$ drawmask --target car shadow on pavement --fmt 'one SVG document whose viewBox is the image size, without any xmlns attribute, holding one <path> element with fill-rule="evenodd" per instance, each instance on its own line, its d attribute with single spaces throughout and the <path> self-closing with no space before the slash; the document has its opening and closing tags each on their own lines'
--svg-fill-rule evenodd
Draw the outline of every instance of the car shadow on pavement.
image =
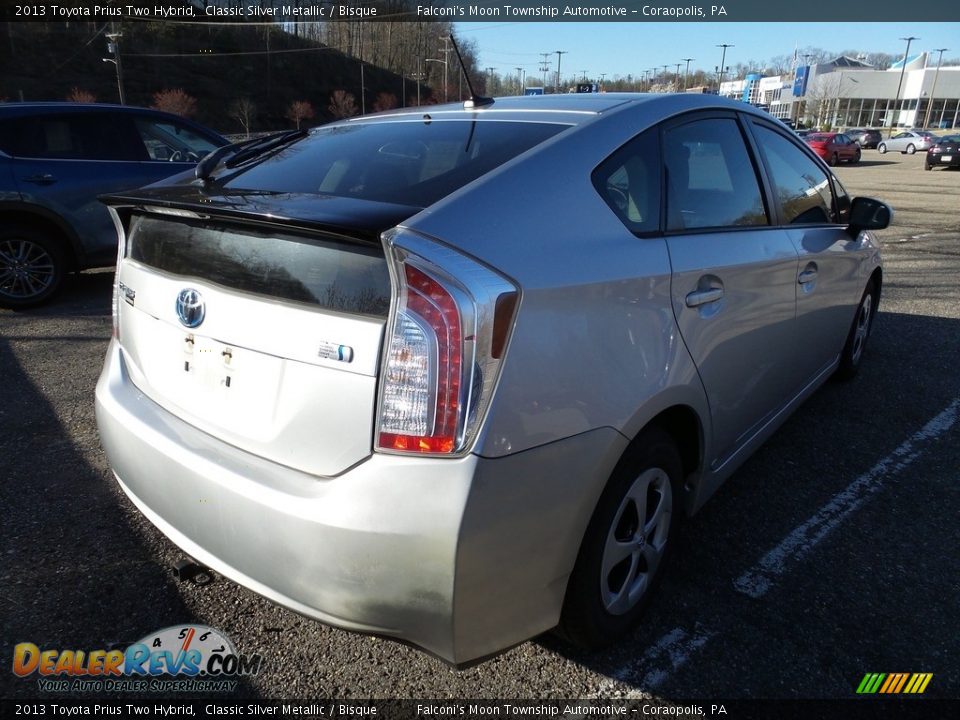
<svg viewBox="0 0 960 720">
<path fill-rule="evenodd" d="M 861 159 L 859 162 L 851 164 L 858 167 L 880 166 L 885 165 L 892 165 L 897 163 L 893 161 L 881 160 L 867 160 Z"/>
<path fill-rule="evenodd" d="M 549 633 L 535 640 L 542 647 L 607 678 L 597 685 L 599 698 L 644 693 L 673 698 L 854 698 L 857 684 L 871 667 L 924 667 L 940 673 L 939 697 L 956 697 L 960 689 L 948 659 L 960 653 L 960 626 L 948 601 L 960 571 L 960 556 L 936 550 L 960 544 L 960 490 L 955 473 L 960 464 L 960 380 L 952 368 L 960 350 L 960 319 L 883 312 L 881 308 L 860 374 L 850 382 L 826 382 L 730 479 L 695 517 L 682 523 L 671 565 L 638 627 L 610 649 L 590 653 L 573 648 Z M 735 584 L 782 544 L 799 555 L 760 597 L 752 597 Z M 804 546 L 799 550 L 788 541 L 804 523 L 835 510 L 837 521 L 820 539 L 813 530 L 801 534 Z"/>
<path fill-rule="evenodd" d="M 44 650 L 121 650 L 165 627 L 202 623 L 189 608 L 190 587 L 178 585 L 169 571 L 157 564 L 156 541 L 133 520 L 134 509 L 121 494 L 107 467 L 95 430 L 92 390 L 99 368 L 89 366 L 90 341 L 104 343 L 109 334 L 109 289 L 106 274 L 81 276 L 79 295 L 31 312 L 45 316 L 38 335 L 36 322 L 26 329 L 22 313 L 9 314 L 0 327 L 0 490 L 0 554 L 0 632 L 4 670 L 0 671 L 0 697 L 56 701 L 79 698 L 93 699 L 93 693 L 47 692 L 39 690 L 37 671 L 20 679 L 11 670 L 15 644 L 30 642 Z M 105 303 L 107 316 L 93 321 L 93 332 L 84 333 L 88 319 L 78 323 L 76 315 L 103 314 Z M 247 684 L 241 682 L 230 696 L 256 696 Z M 140 698 L 163 700 L 162 692 Z M 59 311 L 72 322 L 52 319 Z M 127 693 L 115 699 L 136 697 Z M 59 676 L 72 682 L 77 677 Z"/>
</svg>

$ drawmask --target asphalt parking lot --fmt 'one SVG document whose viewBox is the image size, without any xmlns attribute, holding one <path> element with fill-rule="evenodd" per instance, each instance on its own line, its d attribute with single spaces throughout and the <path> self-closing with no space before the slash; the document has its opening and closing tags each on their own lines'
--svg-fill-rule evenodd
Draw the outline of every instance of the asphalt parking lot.
<svg viewBox="0 0 960 720">
<path fill-rule="evenodd" d="M 401 644 L 328 628 L 273 605 L 224 579 L 204 587 L 177 582 L 168 569 L 182 554 L 132 508 L 112 479 L 98 441 L 93 412 L 93 391 L 110 334 L 111 271 L 82 273 L 53 305 L 27 312 L 0 311 L 0 638 L 0 698 L 41 698 L 35 679 L 18 679 L 9 671 L 13 644 L 28 641 L 50 648 L 99 648 L 132 641 L 172 624 L 200 623 L 224 630 L 242 652 L 263 654 L 263 670 L 238 688 L 238 695 L 265 698 L 614 698 L 654 696 L 679 701 L 694 698 L 852 698 L 865 672 L 933 673 L 924 697 L 960 699 L 960 553 L 960 373 L 960 171 L 923 171 L 923 157 L 868 151 L 859 165 L 837 169 L 850 194 L 877 196 L 896 208 L 895 222 L 883 233 L 886 268 L 883 296 L 865 367 L 856 381 L 825 385 L 681 530 L 672 567 L 640 628 L 608 652 L 584 654 L 547 635 L 471 669 L 460 672 Z"/>
</svg>

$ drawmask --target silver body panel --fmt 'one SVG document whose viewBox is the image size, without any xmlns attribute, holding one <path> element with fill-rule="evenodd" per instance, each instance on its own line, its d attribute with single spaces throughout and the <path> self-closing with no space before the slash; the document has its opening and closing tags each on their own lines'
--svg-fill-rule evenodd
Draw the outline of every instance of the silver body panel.
<svg viewBox="0 0 960 720">
<path fill-rule="evenodd" d="M 842 226 L 769 227 L 637 237 L 611 212 L 590 181 L 599 162 L 644 130 L 677 114 L 715 105 L 764 117 L 747 106 L 692 95 L 658 99 L 605 97 L 542 102 L 538 98 L 497 103 L 492 110 L 430 109 L 431 117 L 557 121 L 577 125 L 410 217 L 402 225 L 496 270 L 520 289 L 520 302 L 496 391 L 477 439 L 463 458 L 425 458 L 371 451 L 383 321 L 309 311 L 197 284 L 227 314 L 222 326 L 200 326 L 214 349 L 224 342 L 307 367 L 303 379 L 318 415 L 292 415 L 290 424 L 256 428 L 262 418 L 238 405 L 222 415 L 190 405 L 175 379 L 150 366 L 164 342 L 181 343 L 184 333 L 164 299 L 191 281 L 160 276 L 131 262 L 121 262 L 120 279 L 138 283 L 136 310 L 120 302 L 123 344 L 113 341 L 97 391 L 97 415 L 107 455 L 126 493 L 163 532 L 200 561 L 277 602 L 333 625 L 409 640 L 453 663 L 469 663 L 555 626 L 585 528 L 609 475 L 631 440 L 664 411 L 681 409 L 696 419 L 696 467 L 688 468 L 686 509 L 692 513 L 835 369 L 862 292 L 880 262 L 878 244 L 866 231 L 854 241 Z M 303 355 L 291 335 L 351 337 L 358 358 L 349 370 Z M 716 301 L 689 308 L 685 297 L 716 279 L 724 291 Z M 399 112 L 351 122 L 421 122 L 423 112 Z M 270 401 L 270 417 L 282 415 L 295 400 Z M 334 407 L 346 420 L 323 423 Z"/>
</svg>

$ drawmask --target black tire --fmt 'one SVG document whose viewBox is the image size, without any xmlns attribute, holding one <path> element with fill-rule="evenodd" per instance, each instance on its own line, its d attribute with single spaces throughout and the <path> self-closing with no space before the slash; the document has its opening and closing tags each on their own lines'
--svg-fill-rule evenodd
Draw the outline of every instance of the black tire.
<svg viewBox="0 0 960 720">
<path fill-rule="evenodd" d="M 886 145 L 883 143 L 879 143 L 877 147 L 878 152 L 881 154 L 885 154 L 887 151 Z"/>
<path fill-rule="evenodd" d="M 879 300 L 872 278 L 868 283 L 861 298 L 844 347 L 840 359 L 840 363 L 836 372 L 836 377 L 841 380 L 849 380 L 856 376 L 860 368 L 876 314 Z"/>
<path fill-rule="evenodd" d="M 932 166 L 928 163 L 925 162 L 924 166 L 924 170 L 926 171 L 930 171 L 932 170 Z"/>
<path fill-rule="evenodd" d="M 858 149 L 852 161 L 850 161 L 854 164 L 859 163 L 861 159 L 861 151 Z"/>
<path fill-rule="evenodd" d="M 912 155 L 915 154 L 916 150 L 915 146 L 912 144 L 908 144 L 905 150 L 906 154 Z"/>
<path fill-rule="evenodd" d="M 571 643 L 589 651 L 618 641 L 639 619 L 651 595 L 659 583 L 675 542 L 675 531 L 682 508 L 682 463 L 675 443 L 667 433 L 657 428 L 650 428 L 642 433 L 623 456 L 612 474 L 589 523 L 567 589 L 558 632 Z"/>
<path fill-rule="evenodd" d="M 836 166 L 838 163 L 838 157 L 837 153 L 833 153 L 830 158 L 828 164 L 832 167 Z"/>
<path fill-rule="evenodd" d="M 12 225 L 0 230 L 0 308 L 22 309 L 42 304 L 55 295 L 62 285 L 67 269 L 67 257 L 61 242 L 38 228 L 28 225 Z"/>
</svg>

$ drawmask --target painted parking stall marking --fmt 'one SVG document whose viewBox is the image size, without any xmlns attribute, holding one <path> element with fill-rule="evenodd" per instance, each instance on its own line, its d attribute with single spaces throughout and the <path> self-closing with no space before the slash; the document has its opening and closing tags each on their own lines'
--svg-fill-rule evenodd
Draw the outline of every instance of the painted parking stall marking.
<svg viewBox="0 0 960 720">
<path fill-rule="evenodd" d="M 777 578 L 785 574 L 870 497 L 883 488 L 887 480 L 897 475 L 920 457 L 931 443 L 947 431 L 957 422 L 960 398 L 955 398 L 952 403 L 917 432 L 848 486 L 806 521 L 793 530 L 784 540 L 768 552 L 757 564 L 735 580 L 734 587 L 740 592 L 754 598 L 763 597 L 773 586 Z"/>
</svg>

